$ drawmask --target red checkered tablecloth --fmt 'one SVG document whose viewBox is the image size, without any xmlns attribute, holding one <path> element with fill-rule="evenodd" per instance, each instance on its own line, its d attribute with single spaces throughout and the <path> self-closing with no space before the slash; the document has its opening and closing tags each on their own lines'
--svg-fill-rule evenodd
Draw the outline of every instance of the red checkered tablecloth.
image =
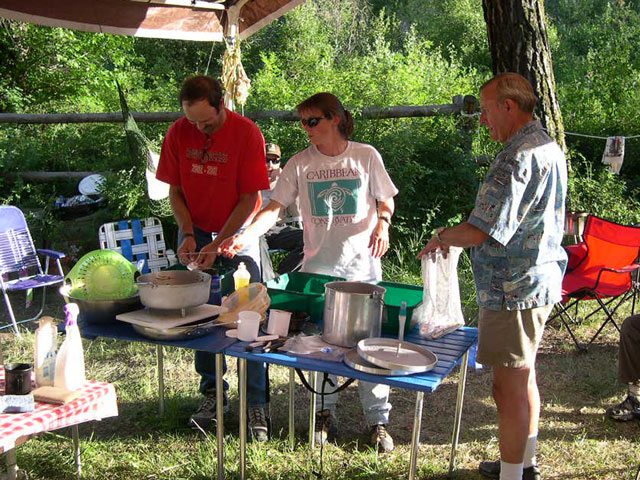
<svg viewBox="0 0 640 480">
<path fill-rule="evenodd" d="M 90 421 L 118 415 L 117 400 L 114 386 L 108 383 L 89 381 L 80 389 L 81 395 L 75 400 L 64 405 L 58 405 L 36 402 L 34 411 L 26 413 L 0 414 L 0 453 L 15 447 L 17 440 L 21 437 L 58 429 Z M 0 367 L 0 391 L 4 392 L 4 368 Z"/>
</svg>

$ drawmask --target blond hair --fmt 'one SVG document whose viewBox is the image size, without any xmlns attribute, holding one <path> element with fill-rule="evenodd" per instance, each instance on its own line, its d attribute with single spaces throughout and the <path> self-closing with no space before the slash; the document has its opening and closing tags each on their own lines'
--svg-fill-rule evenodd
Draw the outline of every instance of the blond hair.
<svg viewBox="0 0 640 480">
<path fill-rule="evenodd" d="M 497 75 L 482 85 L 479 92 L 481 92 L 490 85 L 496 84 L 496 94 L 498 102 L 502 102 L 506 99 L 510 99 L 514 101 L 523 112 L 532 114 L 538 100 L 531 84 L 525 77 L 517 73 L 508 72 Z"/>
</svg>

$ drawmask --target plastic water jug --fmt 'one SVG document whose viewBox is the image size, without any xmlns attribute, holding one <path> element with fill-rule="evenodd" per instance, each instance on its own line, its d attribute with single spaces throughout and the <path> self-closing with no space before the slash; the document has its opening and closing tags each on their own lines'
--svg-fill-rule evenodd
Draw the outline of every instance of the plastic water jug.
<svg viewBox="0 0 640 480">
<path fill-rule="evenodd" d="M 57 342 L 57 329 L 53 319 L 48 316 L 44 316 L 39 321 L 39 326 L 35 332 L 34 359 L 34 364 L 36 383 L 37 387 L 46 386 L 52 386 L 54 382 Z"/>
</svg>

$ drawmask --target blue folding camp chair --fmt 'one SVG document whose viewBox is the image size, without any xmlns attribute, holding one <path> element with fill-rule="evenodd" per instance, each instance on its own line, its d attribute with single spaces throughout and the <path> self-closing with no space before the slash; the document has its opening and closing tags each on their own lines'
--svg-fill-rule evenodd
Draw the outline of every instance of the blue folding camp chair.
<svg viewBox="0 0 640 480">
<path fill-rule="evenodd" d="M 0 329 L 8 327 L 12 325 L 15 333 L 20 336 L 17 324 L 35 320 L 41 315 L 44 309 L 46 297 L 46 287 L 64 282 L 64 275 L 60 261 L 66 254 L 55 251 L 40 249 L 36 250 L 24 216 L 19 208 L 12 206 L 0 206 L 0 283 L 6 306 L 12 323 L 1 326 Z M 9 297 L 9 292 L 27 291 L 42 287 L 42 301 L 37 315 L 17 322 Z M 49 264 L 51 258 L 55 259 L 59 275 L 49 275 Z M 38 255 L 44 255 L 46 259 L 45 268 L 43 272 Z"/>
<path fill-rule="evenodd" d="M 169 266 L 173 251 L 166 249 L 161 221 L 154 217 L 143 219 L 137 219 L 125 220 L 103 224 L 99 229 L 99 241 L 101 249 L 110 249 L 116 251 L 136 265 L 143 274 L 157 272 Z"/>
</svg>

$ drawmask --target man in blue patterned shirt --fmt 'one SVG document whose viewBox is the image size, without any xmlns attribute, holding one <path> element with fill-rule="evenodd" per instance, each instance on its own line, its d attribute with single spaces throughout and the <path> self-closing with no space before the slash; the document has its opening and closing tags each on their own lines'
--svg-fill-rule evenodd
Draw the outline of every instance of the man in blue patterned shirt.
<svg viewBox="0 0 640 480">
<path fill-rule="evenodd" d="M 540 480 L 540 473 L 535 459 L 540 403 L 535 371 L 535 358 L 545 323 L 555 303 L 561 300 L 561 286 L 567 258 L 562 246 L 567 176 L 565 157 L 561 149 L 543 130 L 539 121 L 533 120 L 533 112 L 537 99 L 529 82 L 522 75 L 506 72 L 491 79 L 479 89 L 482 113 L 480 122 L 488 127 L 492 140 L 504 143 L 504 148 L 496 157 L 477 195 L 475 206 L 467 222 L 445 229 L 438 229 L 418 257 L 442 249 L 446 255 L 449 246 L 472 247 L 471 256 L 479 308 L 479 329 L 478 362 L 493 367 L 493 396 L 498 409 L 500 461 L 480 463 L 480 473 L 490 478 L 505 480 Z"/>
</svg>

